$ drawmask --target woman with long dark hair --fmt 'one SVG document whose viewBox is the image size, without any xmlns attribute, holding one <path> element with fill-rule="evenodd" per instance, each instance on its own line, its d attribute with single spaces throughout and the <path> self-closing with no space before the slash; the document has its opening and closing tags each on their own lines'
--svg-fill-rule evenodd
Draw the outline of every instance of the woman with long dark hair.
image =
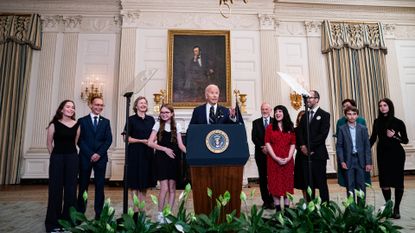
<svg viewBox="0 0 415 233">
<path fill-rule="evenodd" d="M 405 152 L 401 144 L 408 144 L 408 139 L 406 129 L 404 122 L 394 116 L 394 106 L 392 100 L 385 98 L 378 101 L 378 117 L 374 120 L 370 142 L 372 147 L 378 138 L 377 149 L 377 161 L 379 173 L 379 182 L 385 201 L 391 200 L 391 187 L 395 188 L 395 203 L 392 217 L 396 219 L 400 219 L 400 204 L 404 191 L 404 174 Z"/>
<path fill-rule="evenodd" d="M 282 105 L 279 105 L 274 108 L 274 121 L 267 127 L 265 135 L 265 144 L 268 153 L 267 160 L 268 185 L 269 191 L 273 197 L 276 210 L 281 211 L 280 201 L 281 197 L 284 197 L 284 207 L 289 208 L 289 200 L 286 194 L 289 193 L 294 194 L 294 166 L 293 155 L 294 153 L 296 140 L 292 121 L 291 121 L 290 116 L 286 107 Z"/>
<path fill-rule="evenodd" d="M 154 125 L 153 130 L 148 141 L 148 145 L 156 150 L 156 172 L 157 180 L 159 180 L 160 186 L 160 191 L 158 199 L 158 209 L 159 213 L 158 217 L 158 221 L 163 222 L 165 221 L 163 217 L 162 212 L 167 202 L 166 203 L 167 192 L 169 196 L 168 203 L 173 210 L 174 204 L 176 187 L 176 183 L 178 178 L 179 161 L 179 156 L 180 150 L 186 153 L 186 148 L 183 143 L 181 134 L 182 130 L 180 124 L 177 124 L 174 117 L 174 109 L 171 105 L 165 104 L 160 109 L 159 121 Z"/>
<path fill-rule="evenodd" d="M 49 174 L 48 204 L 45 225 L 47 232 L 55 231 L 60 228 L 58 219 L 62 219 L 69 220 L 69 207 L 73 206 L 76 207 L 76 200 L 77 180 L 79 161 L 76 145 L 79 137 L 80 131 L 79 124 L 75 119 L 75 106 L 73 100 L 64 100 L 59 106 L 53 118 L 50 122 L 47 128 L 47 148 L 50 155 Z M 62 200 L 63 198 L 63 208 L 62 207 Z"/>
</svg>

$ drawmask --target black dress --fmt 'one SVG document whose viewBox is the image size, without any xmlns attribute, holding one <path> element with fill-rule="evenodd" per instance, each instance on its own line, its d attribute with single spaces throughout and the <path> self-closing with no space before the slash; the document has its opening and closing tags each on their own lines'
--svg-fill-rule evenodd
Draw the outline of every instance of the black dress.
<svg viewBox="0 0 415 233">
<path fill-rule="evenodd" d="M 156 180 L 153 173 L 154 156 L 153 149 L 142 143 L 130 143 L 128 147 L 128 171 L 127 175 L 128 183 L 128 187 L 132 189 L 139 190 L 147 189 L 156 185 Z M 135 114 L 135 115 L 129 117 L 129 136 L 136 139 L 148 139 L 152 131 L 155 121 L 153 117 L 145 115 L 144 119 Z"/>
<path fill-rule="evenodd" d="M 180 158 L 180 154 L 181 152 L 179 148 L 177 142 L 172 144 L 171 140 L 172 132 L 163 131 L 161 141 L 159 135 L 157 136 L 158 145 L 169 148 L 173 150 L 175 155 L 176 155 L 174 159 L 171 158 L 163 151 L 156 150 L 156 154 L 157 180 L 167 180 L 165 179 L 174 180 L 177 182 L 178 178 Z"/>
<path fill-rule="evenodd" d="M 377 145 L 377 159 L 379 174 L 379 179 L 380 187 L 385 187 L 404 188 L 404 174 L 405 152 L 401 144 L 407 144 L 408 142 L 407 134 L 404 122 L 399 119 L 394 117 L 390 118 L 382 117 L 374 121 L 372 134 L 370 138 L 371 147 L 376 141 L 379 138 Z M 391 138 L 387 137 L 387 129 L 393 129 L 395 132 L 395 136 Z"/>
<path fill-rule="evenodd" d="M 304 171 L 304 167 L 303 163 L 307 163 L 307 157 L 303 155 L 301 151 L 300 146 L 298 141 L 296 141 L 296 154 L 295 158 L 294 177 L 294 188 L 302 190 L 306 190 L 307 189 L 305 179 Z M 300 127 L 296 127 L 294 130 L 296 135 L 297 138 L 299 134 L 300 133 L 299 128 Z"/>
</svg>

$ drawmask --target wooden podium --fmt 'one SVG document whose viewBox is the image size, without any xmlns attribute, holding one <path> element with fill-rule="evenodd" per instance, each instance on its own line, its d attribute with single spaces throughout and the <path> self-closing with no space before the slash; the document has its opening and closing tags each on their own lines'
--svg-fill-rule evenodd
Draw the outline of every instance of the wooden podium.
<svg viewBox="0 0 415 233">
<path fill-rule="evenodd" d="M 229 125 L 190 125 L 187 134 L 187 162 L 190 167 L 192 186 L 194 209 L 196 214 L 209 214 L 216 205 L 216 199 L 227 191 L 231 193 L 231 199 L 224 209 L 224 214 L 220 217 L 223 221 L 226 214 L 236 210 L 239 216 L 241 204 L 240 195 L 242 188 L 243 169 L 249 157 L 249 152 L 246 135 L 245 127 L 242 125 Z M 207 188 L 212 189 L 212 199 L 207 196 Z"/>
</svg>

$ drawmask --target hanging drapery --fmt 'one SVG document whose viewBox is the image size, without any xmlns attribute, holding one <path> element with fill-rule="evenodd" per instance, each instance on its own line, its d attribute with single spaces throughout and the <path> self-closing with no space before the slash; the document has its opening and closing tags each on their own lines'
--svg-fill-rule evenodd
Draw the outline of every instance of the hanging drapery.
<svg viewBox="0 0 415 233">
<path fill-rule="evenodd" d="M 36 14 L 28 15 L 0 14 L 0 115 L 0 184 L 12 184 L 19 183 L 19 163 L 23 153 L 23 144 L 25 125 L 26 107 L 32 58 L 33 49 L 39 50 L 41 46 L 41 23 L 40 16 Z"/>
<path fill-rule="evenodd" d="M 326 54 L 328 63 L 333 114 L 333 125 L 343 114 L 341 103 L 343 99 L 350 98 L 356 100 L 360 113 L 367 121 L 369 132 L 371 132 L 372 124 L 377 115 L 377 103 L 381 98 L 388 97 L 388 93 L 386 66 L 386 61 L 385 56 L 387 52 L 383 36 L 383 29 L 381 23 L 364 23 L 342 22 L 334 22 L 324 21 L 322 27 L 322 52 Z"/>
</svg>

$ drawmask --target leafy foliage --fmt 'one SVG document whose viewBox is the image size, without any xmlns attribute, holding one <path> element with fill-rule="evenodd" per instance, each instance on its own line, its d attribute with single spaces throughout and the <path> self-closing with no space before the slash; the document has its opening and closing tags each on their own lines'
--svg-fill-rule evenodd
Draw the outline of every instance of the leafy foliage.
<svg viewBox="0 0 415 233">
<path fill-rule="evenodd" d="M 70 209 L 71 221 L 59 220 L 60 224 L 67 230 L 71 232 L 126 232 L 130 233 L 175 232 L 213 233 L 229 232 L 252 233 L 256 232 L 265 233 L 281 232 L 286 233 L 295 233 L 322 232 L 332 233 L 365 232 L 369 233 L 386 232 L 398 232 L 401 227 L 396 225 L 389 219 L 392 213 L 393 203 L 389 200 L 381 210 L 375 211 L 374 207 L 366 204 L 363 191 L 355 191 L 359 201 L 356 203 L 352 194 L 342 202 L 341 206 L 334 202 L 322 203 L 319 197 L 309 202 L 304 199 L 300 199 L 293 208 L 288 208 L 273 214 L 268 219 L 264 215 L 264 210 L 254 205 L 249 209 L 247 201 L 253 201 L 255 190 L 251 191 L 249 198 L 246 193 L 241 192 L 240 196 L 243 206 L 240 216 L 236 216 L 236 210 L 226 215 L 225 222 L 221 218 L 224 208 L 229 202 L 231 197 L 228 191 L 216 199 L 216 205 L 209 215 L 204 214 L 196 215 L 187 211 L 185 207 L 191 188 L 189 183 L 179 197 L 180 202 L 177 214 L 173 215 L 170 207 L 166 206 L 162 213 L 166 221 L 162 222 L 153 222 L 146 215 L 145 211 L 134 212 L 132 208 L 117 221 L 114 217 L 114 210 L 111 206 L 109 198 L 105 203 L 100 219 L 87 219 L 83 213 L 77 212 L 74 208 Z M 140 202 L 135 196 L 133 202 L 136 209 L 144 210 L 144 201 Z M 207 189 L 207 195 L 212 199 L 212 190 Z M 291 202 L 295 203 L 294 196 L 287 194 Z M 153 203 L 157 204 L 157 197 L 151 196 Z M 86 202 L 87 195 L 83 195 Z"/>
</svg>

